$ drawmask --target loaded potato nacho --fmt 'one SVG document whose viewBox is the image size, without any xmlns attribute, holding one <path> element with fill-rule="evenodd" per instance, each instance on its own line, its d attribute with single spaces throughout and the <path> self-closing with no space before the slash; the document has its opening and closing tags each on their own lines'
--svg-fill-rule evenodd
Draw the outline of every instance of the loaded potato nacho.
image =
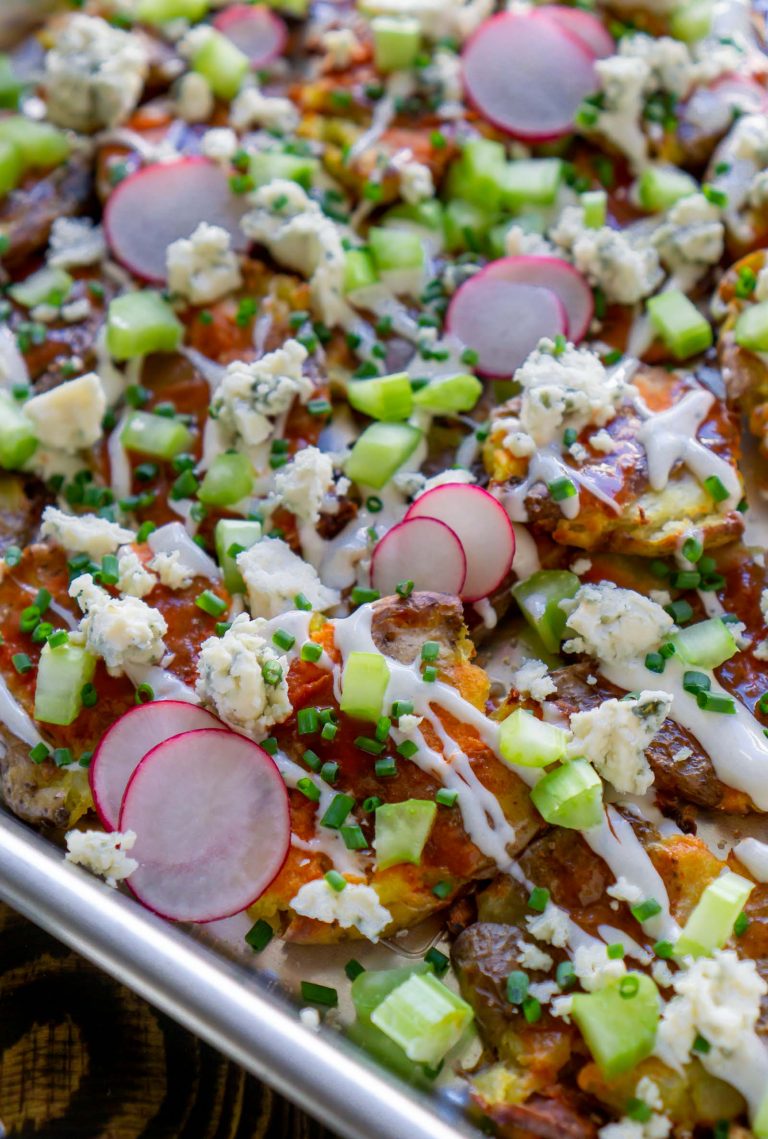
<svg viewBox="0 0 768 1139">
<path fill-rule="evenodd" d="M 470 1117 L 501 1136 L 581 1139 L 768 1138 L 768 612 L 764 509 L 768 488 L 768 65 L 764 4 L 747 0 L 588 0 L 559 4 L 488 0 L 277 0 L 270 4 L 191 0 L 80 0 L 62 5 L 0 58 L 0 789 L 7 808 L 60 843 L 62 855 L 172 922 L 205 923 L 247 913 L 246 951 L 352 942 L 335 986 L 304 980 L 301 1002 L 326 1015 L 348 994 L 356 1016 L 339 1026 L 383 1063 L 422 1088 L 460 1083 Z M 393 969 L 366 967 L 365 942 L 391 947 Z M 423 949 L 395 956 L 417 925 Z"/>
</svg>

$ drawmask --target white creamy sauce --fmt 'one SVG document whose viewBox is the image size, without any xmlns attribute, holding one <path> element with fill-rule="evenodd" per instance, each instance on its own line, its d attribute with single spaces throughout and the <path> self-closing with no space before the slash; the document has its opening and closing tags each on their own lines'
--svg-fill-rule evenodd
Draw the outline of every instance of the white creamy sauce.
<svg viewBox="0 0 768 1139">
<path fill-rule="evenodd" d="M 617 514 L 621 513 L 621 508 L 612 497 L 601 490 L 587 474 L 565 462 L 559 444 L 553 443 L 539 449 L 531 458 L 525 479 L 517 485 L 504 491 L 502 502 L 511 519 L 518 522 L 528 522 L 528 514 L 525 500 L 532 489 L 539 484 L 548 485 L 564 477 L 588 491 Z M 574 520 L 580 512 L 580 496 L 577 489 L 576 494 L 561 500 L 558 504 L 564 517 Z"/>
<path fill-rule="evenodd" d="M 515 552 L 512 564 L 512 569 L 520 581 L 526 579 L 541 568 L 537 547 L 535 541 L 526 527 L 520 523 L 512 523 L 515 536 Z"/>
<path fill-rule="evenodd" d="M 707 477 L 717 476 L 730 495 L 722 506 L 732 508 L 740 501 L 741 491 L 738 477 L 729 464 L 698 441 L 696 434 L 714 402 L 714 396 L 703 388 L 688 393 L 678 402 L 663 412 L 650 413 L 638 432 L 638 439 L 646 451 L 650 485 L 656 492 L 666 487 L 673 467 L 680 461 L 703 483 Z"/>
<path fill-rule="evenodd" d="M 754 1031 L 744 1037 L 729 1056 L 718 1050 L 716 1055 L 697 1053 L 698 1058 L 707 1071 L 711 1074 L 729 1083 L 739 1091 L 747 1102 L 752 1118 L 756 1115 L 765 1097 L 768 1086 L 768 1050 L 763 1040 Z"/>
<path fill-rule="evenodd" d="M 111 433 L 107 445 L 107 453 L 109 462 L 110 474 L 109 482 L 118 500 L 130 496 L 132 484 L 132 471 L 128 455 L 121 441 L 121 436 L 129 418 L 129 412 L 125 410 Z"/>
<path fill-rule="evenodd" d="M 29 373 L 24 359 L 18 347 L 14 333 L 4 324 L 0 329 L 0 388 L 9 390 L 16 384 L 25 385 L 29 383 Z"/>
<path fill-rule="evenodd" d="M 182 523 L 172 522 L 159 527 L 148 536 L 147 543 L 154 554 L 179 552 L 181 563 L 197 576 L 205 577 L 215 581 L 220 579 L 221 573 L 216 563 L 191 537 Z"/>
<path fill-rule="evenodd" d="M 146 683 L 151 687 L 156 700 L 174 700 L 194 704 L 199 704 L 200 700 L 195 691 L 184 683 L 176 676 L 165 668 L 156 666 L 132 664 L 128 662 L 124 666 L 124 671 L 136 688 Z M 172 659 L 167 662 L 172 664 Z"/>
<path fill-rule="evenodd" d="M 761 883 L 768 883 L 768 845 L 753 837 L 749 837 L 742 840 L 733 848 L 733 852 L 752 877 Z"/>
<path fill-rule="evenodd" d="M 599 936 L 608 944 L 621 944 L 626 955 L 637 960 L 642 964 L 647 965 L 651 963 L 653 955 L 622 929 L 605 924 L 598 927 Z"/>
<path fill-rule="evenodd" d="M 299 524 L 299 536 L 303 555 L 318 572 L 322 580 L 328 587 L 342 590 L 358 583 L 369 585 L 367 571 L 373 546 L 370 531 L 374 531 L 379 539 L 403 518 L 406 507 L 406 496 L 391 483 L 380 491 L 370 492 L 383 503 L 381 510 L 371 512 L 365 504 L 369 496 L 363 494 L 363 504 L 356 515 L 334 539 L 324 539 L 318 534 L 314 524 L 305 522 Z"/>
<path fill-rule="evenodd" d="M 709 755 L 718 778 L 728 786 L 747 793 L 759 810 L 768 810 L 768 739 L 764 736 L 762 726 L 743 704 L 734 696 L 735 715 L 700 710 L 695 697 L 683 689 L 684 665 L 671 657 L 662 674 L 650 674 L 642 662 L 624 662 L 616 664 L 601 664 L 600 672 L 612 683 L 628 691 L 639 691 L 646 687 L 652 675 L 654 688 L 667 692 L 674 697 L 670 714 L 675 721 L 692 733 Z M 731 697 L 711 674 L 711 693 Z"/>
<path fill-rule="evenodd" d="M 389 129 L 397 114 L 396 100 L 406 98 L 414 92 L 414 78 L 406 72 L 396 72 L 387 80 L 386 93 L 378 102 L 373 113 L 371 125 L 356 141 L 350 149 L 347 160 L 348 165 L 377 143 L 383 134 Z"/>
<path fill-rule="evenodd" d="M 226 366 L 220 364 L 201 353 L 197 350 L 186 346 L 180 346 L 178 350 L 180 354 L 184 356 L 203 377 L 209 385 L 212 393 L 216 391 L 226 370 Z"/>
<path fill-rule="evenodd" d="M 9 732 L 32 748 L 42 741 L 40 736 L 31 718 L 21 705 L 11 694 L 3 677 L 0 675 L 0 719 Z"/>
</svg>

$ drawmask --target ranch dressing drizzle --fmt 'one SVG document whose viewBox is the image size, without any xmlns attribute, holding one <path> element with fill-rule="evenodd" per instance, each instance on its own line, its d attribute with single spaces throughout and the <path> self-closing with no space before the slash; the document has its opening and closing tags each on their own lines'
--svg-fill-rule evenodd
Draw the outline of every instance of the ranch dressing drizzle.
<svg viewBox="0 0 768 1139">
<path fill-rule="evenodd" d="M 740 501 L 741 491 L 738 478 L 727 462 L 706 448 L 696 437 L 697 431 L 714 402 L 714 396 L 703 388 L 687 393 L 680 401 L 665 411 L 652 414 L 645 409 L 646 419 L 638 433 L 638 440 L 646 450 L 650 485 L 656 492 L 666 487 L 673 466 L 680 461 L 703 483 L 706 477 L 718 476 L 730 495 L 723 505 L 731 509 Z"/>
<path fill-rule="evenodd" d="M 756 1115 L 765 1097 L 768 1086 L 768 1051 L 764 1041 L 753 1031 L 742 1039 L 730 1055 L 725 1055 L 719 1048 L 714 1056 L 697 1053 L 697 1057 L 708 1072 L 732 1085 L 743 1095 L 748 1104 L 752 1119 Z"/>
<path fill-rule="evenodd" d="M 129 413 L 126 409 L 111 432 L 107 445 L 107 451 L 110 473 L 110 485 L 114 492 L 117 499 L 125 498 L 131 495 L 132 473 L 129 459 L 121 440 L 122 432 L 129 419 Z"/>
<path fill-rule="evenodd" d="M 31 747 L 43 742 L 31 718 L 22 706 L 11 694 L 4 679 L 0 675 L 0 720 L 11 733 Z"/>
<path fill-rule="evenodd" d="M 727 785 L 748 794 L 759 810 L 768 810 L 768 741 L 763 734 L 762 726 L 743 704 L 724 689 L 710 671 L 711 693 L 732 697 L 736 711 L 734 715 L 705 711 L 699 708 L 694 696 L 683 689 L 684 666 L 673 657 L 667 661 L 664 673 L 653 676 L 653 686 L 674 696 L 670 716 L 693 734 L 710 757 L 718 778 Z M 639 691 L 648 685 L 649 673 L 642 662 L 622 662 L 613 664 L 601 664 L 600 671 L 608 681 L 627 691 Z"/>
<path fill-rule="evenodd" d="M 539 449 L 530 461 L 526 477 L 520 484 L 504 492 L 502 502 L 512 521 L 525 522 L 529 520 L 525 501 L 532 488 L 540 484 L 548 485 L 561 478 L 566 478 L 586 490 L 616 513 L 621 513 L 621 508 L 612 497 L 604 492 L 584 473 L 564 461 L 558 444 L 553 443 Z M 577 493 L 560 501 L 559 506 L 564 517 L 571 519 L 576 518 L 580 511 L 580 495 Z"/>
</svg>

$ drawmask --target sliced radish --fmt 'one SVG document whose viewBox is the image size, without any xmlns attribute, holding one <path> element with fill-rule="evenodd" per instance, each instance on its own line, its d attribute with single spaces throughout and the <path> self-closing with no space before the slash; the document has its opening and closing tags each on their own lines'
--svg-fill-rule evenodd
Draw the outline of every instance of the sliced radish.
<svg viewBox="0 0 768 1139">
<path fill-rule="evenodd" d="M 221 12 L 213 22 L 215 27 L 229 39 L 250 59 L 253 69 L 262 68 L 283 52 L 287 38 L 287 28 L 282 19 L 266 6 L 260 5 L 235 4 Z"/>
<path fill-rule="evenodd" d="M 202 730 L 180 734 L 158 745 L 143 758 L 127 786 L 119 821 L 121 831 L 134 831 L 138 837 L 130 855 L 140 863 L 127 882 L 136 896 L 149 908 L 170 920 L 204 922 L 220 919 L 242 911 L 262 894 L 282 868 L 290 843 L 290 818 L 286 785 L 270 756 L 254 742 L 227 730 Z"/>
<path fill-rule="evenodd" d="M 743 114 L 761 113 L 768 110 L 768 93 L 758 81 L 750 76 L 732 73 L 722 76 L 712 83 L 710 88 L 731 110 L 737 110 Z"/>
<path fill-rule="evenodd" d="M 445 484 L 425 493 L 414 502 L 406 513 L 405 521 L 430 518 L 441 521 L 455 533 L 464 548 L 467 561 L 466 578 L 460 594 L 465 601 L 475 601 L 488 596 L 500 585 L 510 570 L 514 556 L 516 543 L 514 530 L 508 515 L 497 499 L 480 487 L 464 484 Z"/>
<path fill-rule="evenodd" d="M 220 226 L 229 232 L 236 251 L 245 251 L 248 243 L 238 224 L 248 207 L 242 196 L 232 193 L 226 172 L 220 166 L 198 156 L 146 167 L 120 182 L 110 196 L 104 211 L 105 232 L 113 254 L 126 268 L 139 277 L 159 284 L 166 280 L 166 249 L 173 241 L 190 236 L 202 221 Z"/>
<path fill-rule="evenodd" d="M 467 562 L 462 544 L 452 529 L 441 521 L 431 518 L 416 518 L 396 524 L 378 543 L 373 552 L 371 571 L 372 585 L 383 595 L 394 594 L 397 584 L 404 580 L 412 580 L 416 590 L 431 590 L 456 596 L 460 594 L 466 578 Z"/>
<path fill-rule="evenodd" d="M 598 17 L 586 10 L 558 5 L 549 5 L 535 11 L 542 18 L 551 19 L 582 42 L 596 58 L 605 58 L 614 54 L 616 47 L 615 41 Z"/>
<path fill-rule="evenodd" d="M 121 806 L 126 787 L 133 773 L 145 755 L 160 743 L 178 734 L 204 729 L 221 729 L 221 723 L 215 716 L 194 704 L 173 700 L 160 700 L 133 708 L 118 719 L 102 738 L 95 752 L 89 770 L 89 781 L 96 810 L 104 826 L 110 830 L 117 829 Z"/>
<path fill-rule="evenodd" d="M 518 138 L 531 141 L 545 141 L 563 136 L 572 129 L 575 114 L 584 98 L 599 88 L 594 66 L 595 56 L 582 40 L 553 19 L 544 19 L 532 12 L 508 11 L 486 20 L 465 45 L 462 58 L 464 79 L 470 99 L 481 114 L 501 129 Z"/>
<path fill-rule="evenodd" d="M 448 330 L 467 346 L 478 353 L 477 370 L 486 376 L 509 377 L 522 363 L 542 338 L 568 333 L 568 323 L 565 309 L 559 297 L 550 289 L 521 281 L 509 282 L 490 275 L 490 267 L 468 279 L 456 292 L 450 304 L 446 318 Z"/>
<path fill-rule="evenodd" d="M 556 294 L 565 309 L 567 320 L 567 334 L 574 343 L 578 343 L 585 335 L 593 318 L 594 304 L 592 290 L 583 275 L 569 263 L 557 257 L 520 255 L 500 259 L 490 264 L 484 272 L 492 280 L 523 284 L 549 290 Z"/>
</svg>

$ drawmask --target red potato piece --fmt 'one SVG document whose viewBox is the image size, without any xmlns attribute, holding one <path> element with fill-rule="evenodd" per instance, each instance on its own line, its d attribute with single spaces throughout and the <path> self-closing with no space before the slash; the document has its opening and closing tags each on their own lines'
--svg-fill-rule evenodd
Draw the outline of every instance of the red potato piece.
<svg viewBox="0 0 768 1139">
<path fill-rule="evenodd" d="M 545 141 L 561 137 L 572 129 L 575 113 L 584 98 L 599 88 L 594 66 L 595 56 L 582 40 L 553 19 L 545 19 L 533 12 L 504 12 L 484 22 L 465 46 L 462 57 L 465 86 L 471 101 L 481 115 L 512 136 L 529 141 Z"/>
<path fill-rule="evenodd" d="M 208 922 L 240 913 L 261 896 L 282 868 L 290 845 L 290 820 L 287 788 L 273 760 L 260 746 L 236 733 L 224 730 L 201 730 L 180 734 L 158 745 L 143 758 L 128 784 L 120 816 L 120 830 L 136 832 L 137 838 L 130 855 L 140 863 L 127 881 L 133 893 L 146 907 L 173 921 Z"/>
<path fill-rule="evenodd" d="M 221 729 L 221 722 L 212 714 L 193 704 L 171 700 L 153 702 L 133 708 L 118 719 L 101 739 L 89 769 L 89 780 L 94 803 L 101 822 L 109 831 L 117 828 L 123 797 L 129 780 L 145 755 L 163 741 L 181 733 L 204 729 Z"/>
<path fill-rule="evenodd" d="M 490 279 L 518 284 L 522 283 L 551 291 L 557 296 L 565 309 L 567 325 L 567 334 L 574 343 L 578 343 L 586 334 L 594 314 L 594 300 L 591 288 L 582 274 L 567 262 L 557 257 L 521 255 L 499 259 L 488 266 L 485 272 Z"/>
<path fill-rule="evenodd" d="M 406 513 L 405 521 L 428 518 L 440 521 L 453 530 L 464 548 L 467 561 L 466 577 L 460 596 L 467 602 L 476 601 L 488 596 L 500 585 L 510 570 L 514 556 L 516 544 L 514 529 L 508 515 L 497 499 L 480 487 L 464 484 L 445 484 L 425 493 L 414 502 Z"/>
<path fill-rule="evenodd" d="M 201 222 L 221 226 L 231 235 L 233 249 L 242 253 L 249 244 L 238 223 L 249 207 L 242 197 L 232 193 L 226 171 L 204 158 L 193 157 L 148 166 L 123 180 L 111 194 L 104 212 L 105 232 L 112 254 L 130 271 L 142 279 L 159 284 L 166 280 L 166 248 L 177 239 L 189 237 Z"/>
<path fill-rule="evenodd" d="M 477 371 L 488 377 L 510 377 L 536 347 L 541 338 L 568 334 L 568 323 L 565 308 L 553 290 L 520 281 L 513 282 L 490 276 L 490 266 L 468 279 L 456 292 L 447 311 L 447 328 L 464 344 L 478 353 Z"/>
<path fill-rule="evenodd" d="M 613 54 L 616 49 L 615 41 L 598 17 L 592 13 L 582 9 L 566 7 L 561 5 L 549 5 L 544 8 L 537 10 L 536 14 L 543 18 L 552 20 L 582 42 L 587 49 L 597 58 L 605 58 Z"/>
<path fill-rule="evenodd" d="M 452 529 L 441 521 L 431 518 L 416 518 L 396 525 L 379 541 L 373 552 L 371 568 L 372 585 L 384 596 L 394 594 L 398 583 L 404 580 L 413 580 L 415 591 L 426 590 L 459 596 L 466 578 L 467 562 L 462 544 Z"/>
<path fill-rule="evenodd" d="M 213 22 L 215 27 L 235 44 L 249 59 L 254 69 L 262 68 L 283 53 L 287 39 L 287 28 L 283 20 L 267 7 L 262 5 L 236 4 L 222 11 Z"/>
</svg>

